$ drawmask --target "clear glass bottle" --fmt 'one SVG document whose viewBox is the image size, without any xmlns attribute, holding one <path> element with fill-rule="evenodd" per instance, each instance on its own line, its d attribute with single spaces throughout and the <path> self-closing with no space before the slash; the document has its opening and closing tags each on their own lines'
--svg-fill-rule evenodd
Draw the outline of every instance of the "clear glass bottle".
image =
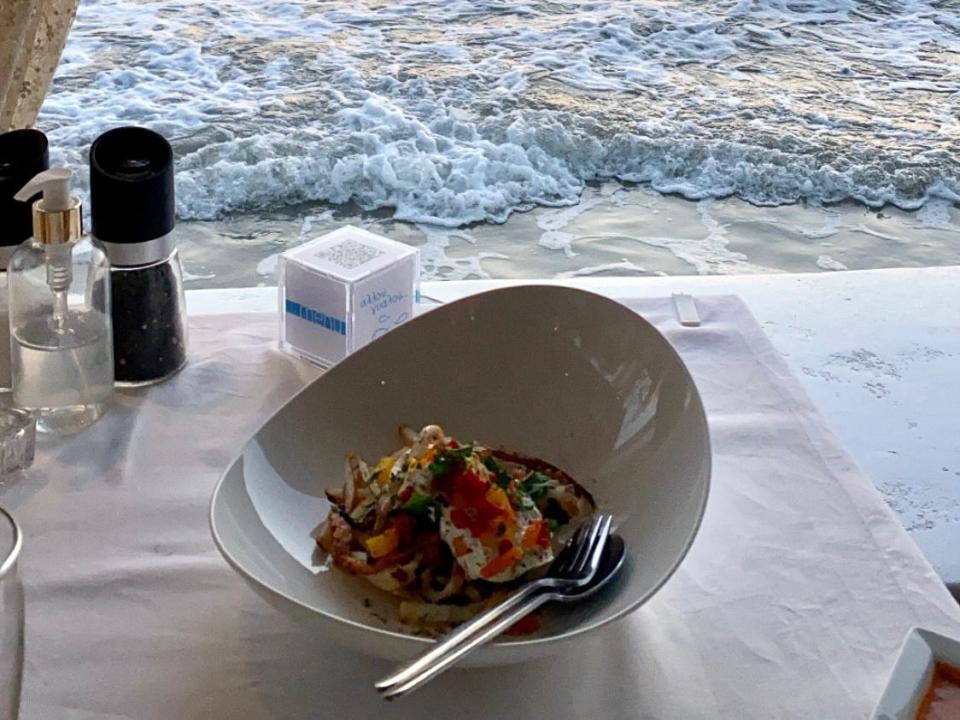
<svg viewBox="0 0 960 720">
<path fill-rule="evenodd" d="M 39 174 L 17 194 L 27 199 L 40 189 L 44 196 L 33 205 L 34 236 L 16 250 L 8 266 L 13 401 L 16 406 L 36 413 L 38 431 L 62 434 L 78 432 L 101 417 L 112 391 L 114 379 L 110 314 L 110 265 L 104 253 L 82 236 L 80 201 L 70 195 L 70 170 L 52 169 Z"/>
</svg>

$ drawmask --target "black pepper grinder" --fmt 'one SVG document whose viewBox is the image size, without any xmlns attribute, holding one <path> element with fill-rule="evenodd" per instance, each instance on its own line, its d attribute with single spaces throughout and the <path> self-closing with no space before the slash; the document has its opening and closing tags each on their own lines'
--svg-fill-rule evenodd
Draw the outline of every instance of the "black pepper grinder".
<svg viewBox="0 0 960 720">
<path fill-rule="evenodd" d="M 11 364 L 6 271 L 8 262 L 19 245 L 32 236 L 32 203 L 35 197 L 24 203 L 15 199 L 14 195 L 37 174 L 49 168 L 48 140 L 43 132 L 33 129 L 19 129 L 0 134 L 0 389 L 8 389 L 11 385 Z"/>
<path fill-rule="evenodd" d="M 0 271 L 5 271 L 9 259 L 16 247 L 33 235 L 31 202 L 21 202 L 14 199 L 14 195 L 36 175 L 49 168 L 48 138 L 42 132 L 34 129 L 19 129 L 0 134 L 0 220 Z"/>
<path fill-rule="evenodd" d="M 186 365 L 186 311 L 181 264 L 174 237 L 175 209 L 173 151 L 166 139 L 154 131 L 137 127 L 121 127 L 109 131 L 96 138 L 90 150 L 90 206 L 92 235 L 111 262 L 111 311 L 113 327 L 115 378 L 117 385 L 144 385 L 162 381 Z"/>
</svg>

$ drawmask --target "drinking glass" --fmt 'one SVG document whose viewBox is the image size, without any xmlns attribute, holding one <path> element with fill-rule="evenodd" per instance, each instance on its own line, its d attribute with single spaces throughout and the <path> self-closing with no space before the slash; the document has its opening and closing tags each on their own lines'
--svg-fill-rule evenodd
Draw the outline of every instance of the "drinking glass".
<svg viewBox="0 0 960 720">
<path fill-rule="evenodd" d="M 24 643 L 24 601 L 23 590 L 19 574 L 18 561 L 22 543 L 22 534 L 17 524 L 7 511 L 0 508 L 0 720 L 16 720 L 18 716 L 22 674 Z"/>
</svg>

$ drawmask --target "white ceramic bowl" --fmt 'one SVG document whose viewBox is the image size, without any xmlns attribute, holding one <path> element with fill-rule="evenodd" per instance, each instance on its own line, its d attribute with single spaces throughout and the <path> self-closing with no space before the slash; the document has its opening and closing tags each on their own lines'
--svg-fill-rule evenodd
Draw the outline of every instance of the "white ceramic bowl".
<svg viewBox="0 0 960 720">
<path fill-rule="evenodd" d="M 700 525 L 708 494 L 711 450 L 704 410 L 692 379 L 676 352 L 653 326 L 625 306 L 592 293 L 554 286 L 523 286 L 482 293 L 435 309 L 400 327 L 344 360 L 302 391 L 265 424 L 219 481 L 210 506 L 213 538 L 226 559 L 260 593 L 284 612 L 314 623 L 329 637 L 361 651 L 393 659 L 409 658 L 428 642 L 395 624 L 396 601 L 360 579 L 318 567 L 311 533 L 328 513 L 323 488 L 342 484 L 343 455 L 351 450 L 374 459 L 397 448 L 396 425 L 439 423 L 453 436 L 538 456 L 563 468 L 592 492 L 601 509 L 612 512 L 627 548 L 626 568 L 610 590 L 583 604 L 547 612 L 538 635 L 489 645 L 471 657 L 472 665 L 513 662 L 545 655 L 560 645 L 636 609 L 661 587 L 682 561 Z"/>
<path fill-rule="evenodd" d="M 915 720 L 920 704 L 930 688 L 936 662 L 946 663 L 954 667 L 960 667 L 960 639 L 951 638 L 923 628 L 912 628 L 905 639 L 883 695 L 877 705 L 872 716 L 872 720 Z"/>
</svg>

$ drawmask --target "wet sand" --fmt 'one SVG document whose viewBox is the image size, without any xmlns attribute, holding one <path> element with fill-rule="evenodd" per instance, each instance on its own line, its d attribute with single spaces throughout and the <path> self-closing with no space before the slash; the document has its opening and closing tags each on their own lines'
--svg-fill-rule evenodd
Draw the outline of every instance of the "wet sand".
<svg viewBox="0 0 960 720">
<path fill-rule="evenodd" d="M 826 206 L 758 207 L 735 198 L 693 201 L 615 182 L 589 187 L 575 207 L 539 208 L 513 214 L 503 225 L 482 224 L 460 228 L 418 225 L 392 220 L 389 210 L 369 214 L 351 206 L 311 205 L 285 209 L 271 214 L 237 214 L 223 220 L 180 223 L 177 231 L 189 288 L 242 287 L 273 284 L 278 253 L 349 222 L 421 248 L 422 279 L 532 278 L 805 272 L 830 272 L 855 269 L 960 265 L 960 210 L 946 200 L 933 200 L 916 213 L 889 207 L 877 211 L 852 202 Z"/>
</svg>

